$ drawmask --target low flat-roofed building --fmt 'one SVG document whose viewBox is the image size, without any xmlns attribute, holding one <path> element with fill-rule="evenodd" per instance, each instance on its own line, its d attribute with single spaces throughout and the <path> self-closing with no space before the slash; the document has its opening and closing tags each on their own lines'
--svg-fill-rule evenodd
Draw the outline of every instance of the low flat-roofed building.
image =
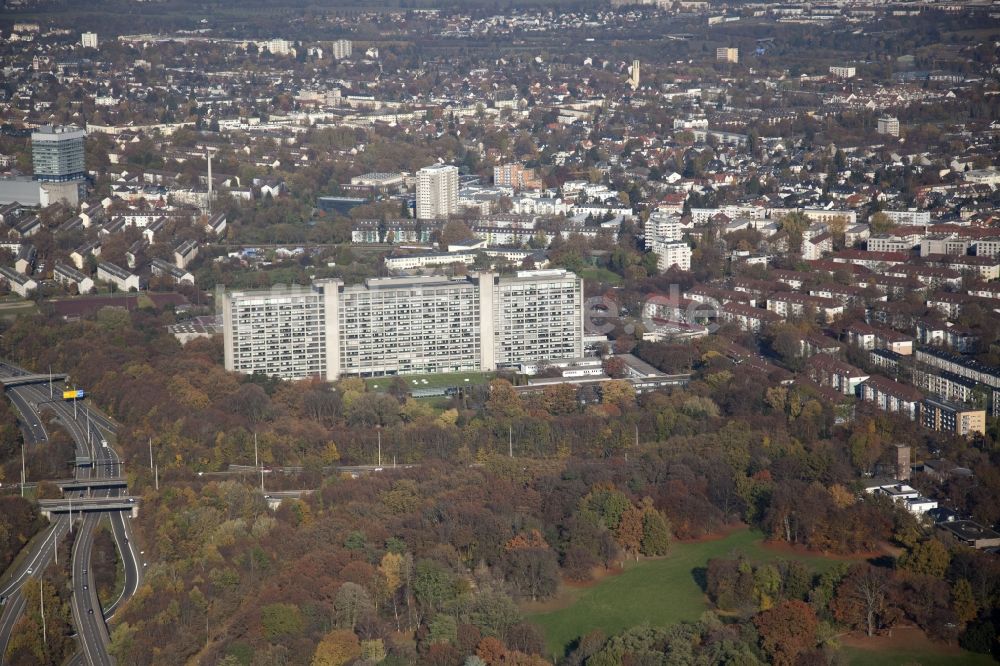
<svg viewBox="0 0 1000 666">
<path fill-rule="evenodd" d="M 197 338 L 209 338 L 223 333 L 223 323 L 221 315 L 212 315 L 210 316 L 202 316 L 174 324 L 167 327 L 169 332 L 183 345 Z"/>
<path fill-rule="evenodd" d="M 1000 547 L 1000 534 L 990 528 L 984 527 L 971 520 L 957 520 L 953 521 L 937 523 L 937 528 L 948 537 L 955 540 L 963 545 L 977 549 Z"/>
</svg>

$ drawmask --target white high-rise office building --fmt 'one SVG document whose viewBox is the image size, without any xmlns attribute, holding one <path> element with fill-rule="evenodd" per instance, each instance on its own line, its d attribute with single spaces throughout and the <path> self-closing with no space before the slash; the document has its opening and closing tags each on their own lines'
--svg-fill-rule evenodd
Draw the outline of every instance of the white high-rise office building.
<svg viewBox="0 0 1000 666">
<path fill-rule="evenodd" d="M 57 126 L 49 125 L 38 128 L 31 135 L 33 170 L 36 181 L 51 182 L 83 181 L 86 176 L 84 142 L 86 134 L 83 129 L 73 126 Z"/>
<path fill-rule="evenodd" d="M 449 165 L 434 165 L 420 169 L 417 173 L 416 202 L 416 218 L 421 219 L 445 218 L 457 212 L 459 172 L 457 167 Z"/>
<path fill-rule="evenodd" d="M 898 118 L 891 116 L 882 116 L 877 121 L 877 134 L 888 135 L 898 137 L 900 134 L 900 124 Z"/>
<path fill-rule="evenodd" d="M 369 279 L 363 284 L 346 286 L 339 280 L 319 280 L 311 286 L 279 290 L 228 292 L 220 298 L 224 327 L 226 369 L 244 373 L 260 373 L 296 380 L 316 375 L 331 381 L 343 375 L 377 376 L 442 372 L 487 371 L 524 362 L 576 358 L 583 356 L 583 286 L 581 278 L 564 270 L 523 271 L 509 277 L 486 273 L 459 278 L 437 276 Z"/>
<path fill-rule="evenodd" d="M 341 39 L 342 40 L 337 40 L 332 43 L 332 53 L 334 58 L 339 59 L 343 59 L 351 57 L 352 53 L 352 44 L 351 40 Z"/>
<path fill-rule="evenodd" d="M 91 32 L 83 32 L 81 35 L 81 43 L 82 47 L 87 48 L 98 48 L 98 37 L 97 33 Z"/>
</svg>

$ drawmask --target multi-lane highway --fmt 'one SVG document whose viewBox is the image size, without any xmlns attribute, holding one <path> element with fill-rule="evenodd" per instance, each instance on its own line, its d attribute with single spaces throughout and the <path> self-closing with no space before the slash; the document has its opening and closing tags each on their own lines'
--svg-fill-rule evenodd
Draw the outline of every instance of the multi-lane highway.
<svg viewBox="0 0 1000 666">
<path fill-rule="evenodd" d="M 25 439 L 26 445 L 31 445 L 47 441 L 48 436 L 41 419 L 36 410 L 31 407 L 26 399 L 22 396 L 21 391 L 16 388 L 10 388 L 7 392 L 9 398 L 20 414 L 20 419 Z"/>
<path fill-rule="evenodd" d="M 42 572 L 54 558 L 57 545 L 70 529 L 70 516 L 60 515 L 32 541 L 26 554 L 13 569 L 6 572 L 0 585 L 0 599 L 5 600 L 0 610 L 0 663 L 15 625 L 24 610 L 24 600 L 21 594 L 21 588 L 27 579 Z M 36 398 L 32 397 L 28 385 L 8 389 L 7 394 L 19 412 L 26 444 L 30 446 L 47 441 L 47 434 L 43 425 Z M 0 364 L 0 373 L 4 376 L 16 376 L 26 374 L 23 370 Z"/>
<path fill-rule="evenodd" d="M 82 518 L 72 553 L 73 615 L 82 649 L 72 662 L 101 665 L 114 663 L 108 652 L 109 636 L 106 622 L 122 604 L 135 593 L 141 583 L 143 571 L 134 543 L 128 511 L 115 510 L 104 513 L 87 513 Z M 90 458 L 93 467 L 77 467 L 76 478 L 81 481 L 93 478 L 118 478 L 122 473 L 120 457 L 113 448 L 105 444 L 105 434 L 101 431 L 112 432 L 117 424 L 84 404 L 73 405 L 51 399 L 49 393 L 61 395 L 63 385 L 50 387 L 47 383 L 7 388 L 8 393 L 25 418 L 27 423 L 41 424 L 38 411 L 43 408 L 51 408 L 76 443 L 78 458 Z M 51 561 L 54 545 L 70 528 L 69 515 L 53 513 L 53 523 L 46 531 L 47 538 L 39 540 L 11 580 L 9 597 L 0 616 L 0 661 L 14 625 L 23 610 L 24 603 L 20 595 L 20 584 L 35 572 L 40 572 Z M 102 608 L 92 586 L 89 571 L 95 528 L 106 515 L 110 522 L 112 535 L 124 564 L 125 584 L 120 596 L 106 608 Z M 122 487 L 90 490 L 89 497 L 111 501 L 126 494 Z M 0 364 L 0 377 L 24 375 L 25 371 L 6 364 Z M 66 491 L 66 496 L 82 497 L 84 491 Z M 45 438 L 44 429 L 31 433 L 32 439 L 38 434 Z"/>
<path fill-rule="evenodd" d="M 74 546 L 72 567 L 73 583 L 72 611 L 82 649 L 84 663 L 100 665 L 113 663 L 108 651 L 110 641 L 105 616 L 106 611 L 101 606 L 89 574 L 94 533 L 102 515 L 88 513 L 83 520 Z M 103 444 L 105 437 L 96 423 L 109 423 L 92 410 L 78 408 L 74 417 L 74 408 L 69 404 L 59 402 L 52 405 L 62 423 L 66 426 L 84 455 L 89 455 L 92 460 L 91 474 L 98 478 L 118 478 L 121 473 L 120 459 L 115 449 Z M 107 610 L 111 612 L 138 590 L 142 572 L 132 543 L 130 522 L 123 511 L 111 511 L 106 514 L 110 520 L 113 537 L 119 549 L 126 576 L 124 594 Z M 119 487 L 92 491 L 91 498 L 117 498 L 122 491 Z"/>
<path fill-rule="evenodd" d="M 28 578 L 41 572 L 53 560 L 55 548 L 69 530 L 69 515 L 63 515 L 58 517 L 36 540 L 36 547 L 13 573 L 13 577 L 0 588 L 0 594 L 5 600 L 0 617 L 0 660 L 1 662 L 15 624 L 24 610 L 24 600 L 20 589 Z"/>
<path fill-rule="evenodd" d="M 72 563 L 73 595 L 72 612 L 84 658 L 84 663 L 102 666 L 114 663 L 106 649 L 110 642 L 107 626 L 105 622 L 95 586 L 91 585 L 90 565 L 91 555 L 96 528 L 101 517 L 97 514 L 87 514 L 82 522 L 79 535 L 74 543 Z"/>
</svg>

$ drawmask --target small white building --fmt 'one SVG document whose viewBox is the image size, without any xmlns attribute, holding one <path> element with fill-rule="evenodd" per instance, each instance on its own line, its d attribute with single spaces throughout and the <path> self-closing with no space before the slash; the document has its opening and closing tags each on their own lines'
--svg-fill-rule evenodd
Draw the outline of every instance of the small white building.
<svg viewBox="0 0 1000 666">
<path fill-rule="evenodd" d="M 918 516 L 922 515 L 931 510 L 938 508 L 938 502 L 929 498 L 921 496 L 919 491 L 904 483 L 883 485 L 873 485 L 865 488 L 866 493 L 874 495 L 882 494 L 887 496 L 911 513 Z"/>
</svg>

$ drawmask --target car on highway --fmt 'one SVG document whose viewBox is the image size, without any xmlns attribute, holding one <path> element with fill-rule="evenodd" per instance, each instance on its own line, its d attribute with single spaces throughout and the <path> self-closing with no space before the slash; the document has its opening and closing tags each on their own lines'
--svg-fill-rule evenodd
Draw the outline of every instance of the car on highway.
<svg viewBox="0 0 1000 666">
<path fill-rule="evenodd" d="M 33 572 L 33 568 L 28 568 L 27 570 L 27 574 L 31 575 Z"/>
<path fill-rule="evenodd" d="M 93 609 L 91 608 L 89 609 L 88 610 L 88 614 L 92 615 L 93 613 Z"/>
</svg>

